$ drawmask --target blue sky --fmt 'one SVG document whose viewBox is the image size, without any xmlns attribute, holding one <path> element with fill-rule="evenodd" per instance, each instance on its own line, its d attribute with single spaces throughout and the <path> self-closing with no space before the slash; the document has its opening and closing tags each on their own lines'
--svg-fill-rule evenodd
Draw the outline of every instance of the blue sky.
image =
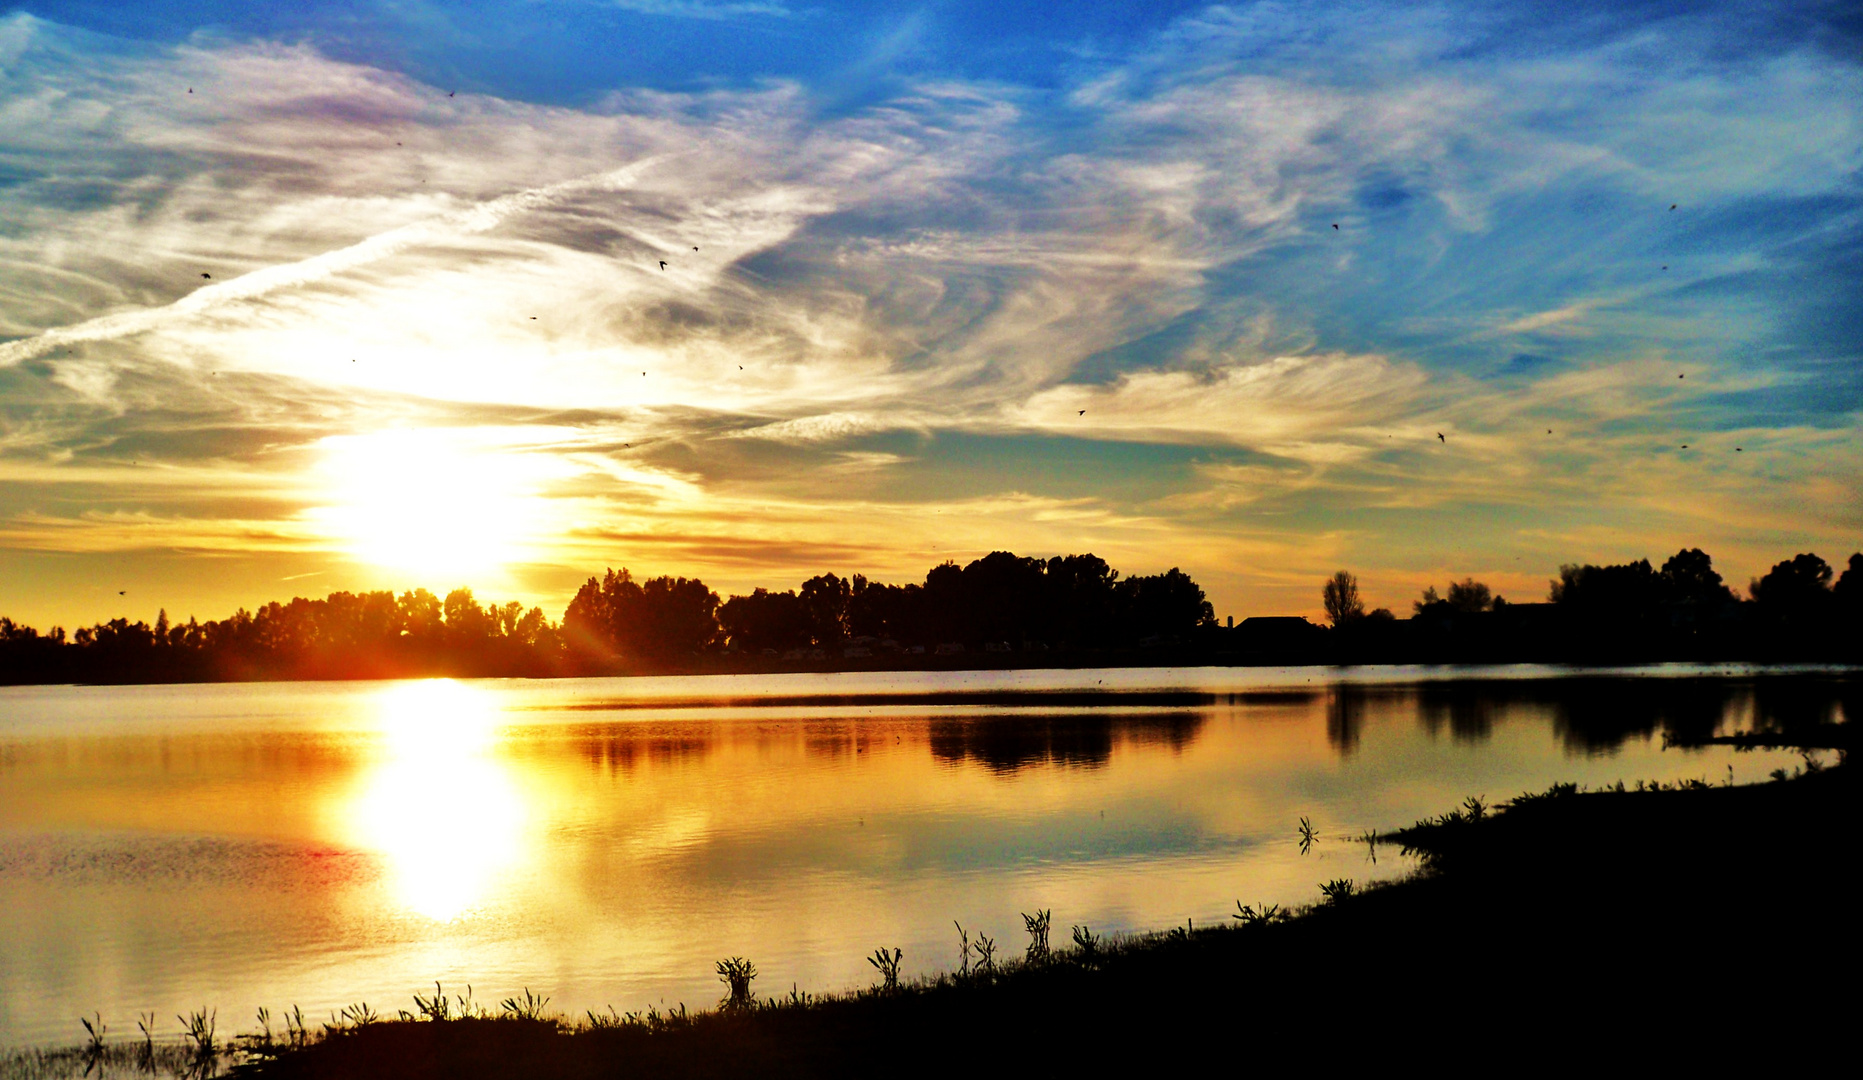
<svg viewBox="0 0 1863 1080">
<path fill-rule="evenodd" d="M 1801 549 L 1838 559 L 1862 545 L 1863 18 L 1842 4 L 869 5 L 542 0 L 467 4 L 23 4 L 0 18 L 0 608 L 41 623 L 192 610 L 203 617 L 296 591 L 465 584 L 559 608 L 582 575 L 606 565 L 699 575 L 726 593 L 832 570 L 908 581 L 944 557 L 1092 550 L 1133 573 L 1183 566 L 1226 614 L 1317 612 L 1319 580 L 1342 565 L 1359 573 L 1373 602 L 1403 609 L 1423 586 L 1472 573 L 1516 599 L 1538 598 L 1561 562 L 1653 557 L 1702 545 L 1736 583 Z"/>
</svg>

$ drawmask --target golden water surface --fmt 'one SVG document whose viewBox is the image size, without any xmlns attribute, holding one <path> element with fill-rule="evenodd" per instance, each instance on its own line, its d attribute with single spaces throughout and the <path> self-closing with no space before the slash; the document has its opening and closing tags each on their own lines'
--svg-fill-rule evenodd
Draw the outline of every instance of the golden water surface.
<svg viewBox="0 0 1863 1080">
<path fill-rule="evenodd" d="M 1782 710 L 1835 715 L 1847 690 L 1841 678 L 1722 670 L 1573 678 L 1537 668 L 1489 671 L 1481 681 L 1445 672 L 1213 669 L 583 680 L 0 689 L 0 1045 L 78 1042 L 78 1017 L 100 1011 L 115 1031 L 133 1031 L 136 1014 L 218 1009 L 223 1033 L 251 1028 L 255 1008 L 300 1005 L 311 1018 L 360 1000 L 392 1015 L 437 980 L 489 1003 L 529 986 L 566 1011 L 717 1000 L 716 959 L 741 954 L 758 964 L 760 993 L 848 988 L 868 981 L 875 947 L 903 947 L 908 971 L 946 970 L 956 963 L 956 923 L 1019 950 L 1022 912 L 1051 908 L 1060 943 L 1073 923 L 1116 932 L 1225 920 L 1238 902 L 1309 903 L 1330 878 L 1373 880 L 1410 869 L 1397 852 L 1352 838 L 1450 809 L 1472 794 L 1493 801 L 1556 781 L 1757 780 L 1795 758 L 1664 748 L 1664 734 L 1713 734 L 1775 723 Z M 1303 855 L 1295 829 L 1307 817 L 1321 841 Z"/>
</svg>

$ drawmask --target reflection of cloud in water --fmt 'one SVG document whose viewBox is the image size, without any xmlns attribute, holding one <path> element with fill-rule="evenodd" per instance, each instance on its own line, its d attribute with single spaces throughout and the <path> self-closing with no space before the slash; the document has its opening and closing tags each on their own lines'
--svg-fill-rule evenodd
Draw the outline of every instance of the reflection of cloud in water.
<svg viewBox="0 0 1863 1080">
<path fill-rule="evenodd" d="M 951 766 L 974 760 L 995 772 L 1013 772 L 1030 766 L 1097 768 L 1107 763 L 1117 742 L 1145 745 L 1163 745 L 1180 752 L 1195 740 L 1208 716 L 1202 712 L 1178 711 L 1157 713 L 985 716 L 932 720 L 929 726 L 929 742 L 934 759 Z"/>
<path fill-rule="evenodd" d="M 400 906 L 440 921 L 455 919 L 481 901 L 501 874 L 518 860 L 526 808 L 505 766 L 492 757 L 496 714 L 485 693 L 445 679 L 392 685 L 379 698 L 384 757 L 367 773 L 347 813 L 356 841 L 387 856 L 391 892 Z"/>
</svg>

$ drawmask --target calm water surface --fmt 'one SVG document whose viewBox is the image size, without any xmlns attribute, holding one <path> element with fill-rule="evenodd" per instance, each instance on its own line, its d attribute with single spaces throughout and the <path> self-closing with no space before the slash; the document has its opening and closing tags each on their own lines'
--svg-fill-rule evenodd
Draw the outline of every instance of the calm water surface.
<svg viewBox="0 0 1863 1080">
<path fill-rule="evenodd" d="M 133 1031 L 135 1015 L 218 1007 L 222 1030 L 251 1028 L 254 1009 L 300 1004 L 309 1017 L 361 1000 L 392 1014 L 437 979 L 490 1003 L 527 985 L 567 1011 L 718 999 L 714 960 L 740 954 L 758 963 L 762 994 L 864 985 L 875 947 L 898 946 L 917 973 L 953 967 L 956 921 L 1019 951 L 1021 911 L 1052 908 L 1059 941 L 1076 922 L 1107 932 L 1226 920 L 1237 902 L 1305 903 L 1331 878 L 1380 879 L 1409 869 L 1396 852 L 1349 839 L 1449 809 L 1471 793 L 1495 800 L 1557 781 L 1760 780 L 1794 755 L 1664 748 L 1664 733 L 1715 734 L 1863 712 L 1845 674 L 1681 667 L 1572 677 L 1550 669 L 1224 669 L 0 689 L 0 1045 L 80 1042 L 77 1017 L 99 1010 L 115 1031 Z M 1309 855 L 1295 841 L 1302 815 L 1323 833 Z"/>
</svg>

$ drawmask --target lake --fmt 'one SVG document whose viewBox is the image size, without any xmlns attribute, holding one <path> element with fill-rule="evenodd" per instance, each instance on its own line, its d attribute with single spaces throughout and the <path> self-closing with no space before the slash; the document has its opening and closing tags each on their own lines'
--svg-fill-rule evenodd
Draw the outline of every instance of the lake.
<svg viewBox="0 0 1863 1080">
<path fill-rule="evenodd" d="M 1308 904 L 1328 879 L 1376 880 L 1411 869 L 1397 850 L 1353 839 L 1451 809 L 1471 794 L 1492 802 L 1557 782 L 1756 781 L 1800 761 L 1789 753 L 1665 748 L 1666 739 L 1799 724 L 1863 712 L 1855 677 L 1840 671 L 1678 666 L 1576 674 L 1554 669 L 1145 669 L 600 679 L 0 688 L 0 1046 L 81 1042 L 78 1016 L 101 1012 L 113 1036 L 135 1037 L 135 1016 L 152 1011 L 171 1036 L 177 1012 L 217 1008 L 221 1035 L 254 1029 L 254 1009 L 301 1006 L 309 1019 L 361 1000 L 391 1015 L 438 981 L 487 1005 L 529 986 L 566 1011 L 717 1002 L 716 960 L 743 955 L 757 964 L 760 995 L 852 988 L 874 980 L 865 958 L 880 946 L 904 949 L 904 970 L 926 974 L 956 965 L 956 922 L 1018 955 L 1024 939 L 1019 912 L 1052 909 L 1057 945 L 1077 923 L 1102 933 L 1223 922 L 1242 903 Z M 1304 816 L 1320 836 L 1304 854 L 1296 830 Z"/>
</svg>

